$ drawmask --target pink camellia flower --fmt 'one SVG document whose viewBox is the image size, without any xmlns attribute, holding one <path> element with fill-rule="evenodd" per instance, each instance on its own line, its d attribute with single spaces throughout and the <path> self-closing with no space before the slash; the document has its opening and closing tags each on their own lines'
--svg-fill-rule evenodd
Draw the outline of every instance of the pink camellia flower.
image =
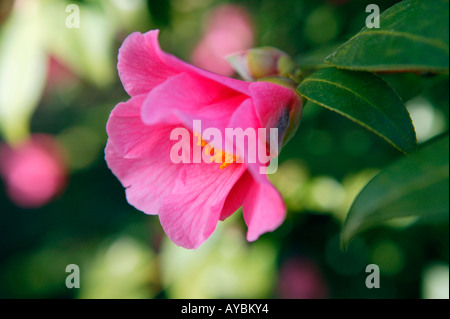
<svg viewBox="0 0 450 319">
<path fill-rule="evenodd" d="M 24 208 L 37 208 L 43 206 L 62 190 L 65 184 L 66 178 L 66 168 L 63 154 L 60 146 L 51 136 L 42 134 L 35 134 L 27 141 L 12 148 L 6 145 L 0 146 L 0 175 L 2 175 L 6 185 L 8 195 L 15 204 Z"/>
<path fill-rule="evenodd" d="M 246 82 L 211 73 L 188 64 L 173 56 L 162 51 L 158 43 L 158 29 L 142 34 L 136 32 L 127 37 L 119 51 L 118 64 L 119 75 L 125 89 L 131 97 L 127 102 L 119 103 L 111 113 L 107 125 L 108 140 L 105 151 L 105 158 L 109 167 L 126 189 L 126 196 L 129 203 L 146 214 L 157 214 L 164 230 L 172 241 L 183 247 L 195 249 L 213 233 L 219 220 L 224 220 L 242 206 L 244 219 L 248 227 L 247 240 L 253 241 L 266 232 L 275 230 L 285 219 L 285 206 L 279 193 L 264 174 L 260 174 L 260 163 L 239 162 L 234 160 L 231 164 L 224 165 L 215 160 L 198 163 L 174 163 L 169 155 L 175 142 L 171 138 L 171 131 L 182 126 L 193 135 L 201 133 L 193 131 L 193 120 L 201 121 L 204 128 L 216 128 L 223 132 L 227 128 L 278 128 L 280 141 L 285 142 L 295 130 L 301 115 L 301 100 L 292 87 L 281 85 L 266 81 Z M 207 142 L 199 138 L 197 142 L 202 148 Z M 186 146 L 193 155 L 194 142 Z M 242 154 L 234 154 L 233 159 Z"/>
</svg>

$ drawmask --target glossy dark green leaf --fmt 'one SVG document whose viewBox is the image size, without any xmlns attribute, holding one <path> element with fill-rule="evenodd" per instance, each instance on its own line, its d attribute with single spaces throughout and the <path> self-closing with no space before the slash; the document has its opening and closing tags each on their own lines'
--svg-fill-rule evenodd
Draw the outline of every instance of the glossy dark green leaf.
<svg viewBox="0 0 450 319">
<path fill-rule="evenodd" d="M 296 89 L 306 98 L 317 104 L 334 111 L 354 121 L 372 131 L 405 153 L 413 151 L 416 145 L 415 132 L 409 114 L 399 96 L 392 90 L 388 84 L 375 74 L 367 72 L 359 72 L 330 68 L 318 71 L 307 78 Z"/>
<path fill-rule="evenodd" d="M 325 68 L 326 67 L 330 67 L 324 61 L 327 56 L 332 52 L 333 52 L 342 45 L 342 41 L 341 43 L 334 43 L 320 46 L 320 47 L 307 52 L 300 55 L 296 57 L 295 62 L 300 66 L 302 70 L 319 69 Z"/>
<path fill-rule="evenodd" d="M 327 58 L 325 62 L 337 67 L 355 70 L 378 71 L 413 71 L 448 72 L 449 64 L 449 0 L 405 0 L 395 5 L 380 15 L 380 28 L 365 28 L 344 44 Z"/>
<path fill-rule="evenodd" d="M 447 135 L 431 142 L 422 149 L 408 157 L 403 158 L 383 171 L 372 179 L 356 198 L 349 212 L 341 234 L 342 243 L 346 245 L 358 233 L 366 229 L 395 218 L 416 216 L 428 221 L 441 222 L 449 219 L 449 137 Z"/>
</svg>

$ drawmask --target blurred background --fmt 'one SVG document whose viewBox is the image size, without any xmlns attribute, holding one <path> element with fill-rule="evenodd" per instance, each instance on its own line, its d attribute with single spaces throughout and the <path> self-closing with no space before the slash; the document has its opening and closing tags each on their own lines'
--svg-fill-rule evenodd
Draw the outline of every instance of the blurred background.
<svg viewBox="0 0 450 319">
<path fill-rule="evenodd" d="M 196 252 L 175 246 L 163 233 L 157 217 L 145 215 L 126 203 L 124 189 L 104 164 L 105 124 L 113 107 L 128 98 L 118 78 L 116 66 L 118 49 L 128 33 L 159 28 L 162 48 L 195 65 L 228 76 L 235 76 L 222 56 L 255 46 L 268 45 L 277 47 L 293 56 L 306 74 L 322 66 L 320 61 L 364 26 L 366 4 L 377 2 L 382 12 L 398 1 L 386 0 L 244 0 L 229 1 L 215 0 L 0 0 L 0 298 L 449 298 L 449 225 L 422 225 L 410 219 L 392 222 L 366 232 L 352 241 L 346 253 L 339 248 L 340 229 L 351 202 L 369 179 L 402 155 L 383 140 L 341 116 L 310 103 L 306 103 L 301 125 L 296 135 L 282 151 L 280 168 L 271 178 L 284 197 L 288 210 L 287 219 L 280 228 L 252 243 L 246 242 L 242 214 L 235 214 L 224 223 L 220 222 L 216 231 Z M 382 75 L 396 90 L 407 104 L 416 128 L 419 143 L 423 143 L 448 129 L 449 93 L 447 76 L 407 73 Z M 380 289 L 368 289 L 365 285 L 367 264 L 377 264 L 381 269 Z M 81 272 L 81 288 L 66 289 L 66 267 L 77 263 Z M 80 13 L 79 28 L 67 28 L 77 23 L 69 4 L 77 4 Z"/>
</svg>

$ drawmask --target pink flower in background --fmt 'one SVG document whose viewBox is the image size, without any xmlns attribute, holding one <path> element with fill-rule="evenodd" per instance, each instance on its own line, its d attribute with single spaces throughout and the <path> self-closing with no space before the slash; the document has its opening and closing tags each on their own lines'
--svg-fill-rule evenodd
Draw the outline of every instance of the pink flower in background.
<svg viewBox="0 0 450 319">
<path fill-rule="evenodd" d="M 281 266 L 280 275 L 278 286 L 279 297 L 283 299 L 324 299 L 329 297 L 328 287 L 319 268 L 312 260 L 304 258 L 290 258 Z"/>
<path fill-rule="evenodd" d="M 68 67 L 55 56 L 50 55 L 49 57 L 47 75 L 46 92 L 55 91 L 73 87 L 79 80 L 76 74 L 71 71 L 69 67 Z"/>
<path fill-rule="evenodd" d="M 220 163 L 174 164 L 170 157 L 170 150 L 175 142 L 169 138 L 173 128 L 183 127 L 192 132 L 193 120 L 200 120 L 204 128 L 211 127 L 218 128 L 223 132 L 225 128 L 261 128 L 278 127 L 280 135 L 283 139 L 293 131 L 292 126 L 297 125 L 301 114 L 301 101 L 293 89 L 269 82 L 245 82 L 211 73 L 188 64 L 162 51 L 158 43 L 158 29 L 144 34 L 134 33 L 127 38 L 120 49 L 118 67 L 120 77 L 125 89 L 131 97 L 127 102 L 119 103 L 111 113 L 107 125 L 108 140 L 105 151 L 105 157 L 109 167 L 126 189 L 126 196 L 129 203 L 146 214 L 157 214 L 164 230 L 172 241 L 186 248 L 196 248 L 212 234 L 219 220 L 224 220 L 243 205 L 244 219 L 248 227 L 247 240 L 253 241 L 266 232 L 275 230 L 285 219 L 285 206 L 279 193 L 264 175 L 260 174 L 258 164 L 234 163 L 222 169 Z M 193 146 L 191 142 L 187 147 L 192 151 Z"/>
<path fill-rule="evenodd" d="M 66 179 L 66 170 L 60 146 L 56 142 L 51 136 L 40 134 L 36 134 L 29 140 L 13 148 L 10 147 L 5 144 L 0 147 L 0 174 L 3 178 L 5 182 L 7 192 L 12 201 L 17 205 L 24 208 L 37 208 L 46 204 L 57 194 L 64 188 Z"/>
<path fill-rule="evenodd" d="M 225 58 L 229 54 L 249 49 L 253 46 L 254 32 L 251 17 L 243 7 L 228 4 L 217 7 L 211 14 L 206 25 L 206 32 L 194 50 L 192 56 L 193 63 L 197 66 L 216 73 L 227 76 L 231 76 L 234 72 L 233 68 L 228 64 Z"/>
</svg>

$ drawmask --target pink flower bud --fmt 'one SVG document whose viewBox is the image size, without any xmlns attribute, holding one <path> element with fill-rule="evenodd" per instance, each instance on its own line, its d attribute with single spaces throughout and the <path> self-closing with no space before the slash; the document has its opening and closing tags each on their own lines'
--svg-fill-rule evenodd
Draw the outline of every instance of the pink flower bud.
<svg viewBox="0 0 450 319">
<path fill-rule="evenodd" d="M 227 58 L 230 63 L 242 78 L 247 81 L 253 81 L 267 77 L 280 76 L 293 79 L 295 81 L 294 76 L 298 76 L 298 68 L 289 56 L 284 52 L 278 49 L 271 47 L 262 47 L 260 48 L 255 48 L 230 55 Z"/>
</svg>

